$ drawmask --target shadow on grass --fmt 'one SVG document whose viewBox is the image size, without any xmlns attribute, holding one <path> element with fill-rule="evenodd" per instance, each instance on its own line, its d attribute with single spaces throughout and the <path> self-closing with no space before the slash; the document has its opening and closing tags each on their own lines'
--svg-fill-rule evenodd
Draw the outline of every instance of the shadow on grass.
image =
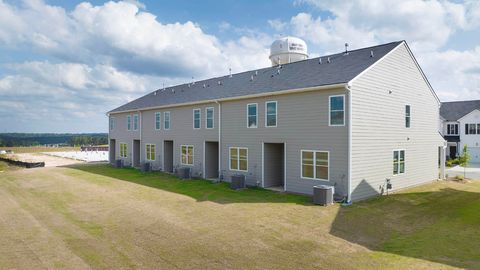
<svg viewBox="0 0 480 270">
<path fill-rule="evenodd" d="M 376 198 L 354 204 L 350 207 L 341 207 L 332 225 L 330 233 L 351 242 L 359 244 L 373 250 L 426 260 L 456 267 L 471 269 L 480 269 L 480 193 L 456 189 L 449 187 L 463 184 L 445 183 L 445 188 L 431 192 L 401 193 Z"/>
<path fill-rule="evenodd" d="M 224 182 L 220 183 L 214 183 L 208 180 L 200 179 L 182 180 L 173 175 L 160 172 L 147 172 L 145 173 L 133 168 L 115 168 L 107 164 L 75 164 L 62 167 L 74 169 L 94 174 L 110 177 L 121 180 L 188 196 L 198 201 L 210 201 L 221 204 L 236 203 L 262 203 L 266 202 L 273 203 L 292 203 L 304 205 L 311 205 L 311 198 L 307 196 L 275 192 L 261 188 L 250 188 L 242 190 L 233 190 L 229 188 L 229 184 Z"/>
</svg>

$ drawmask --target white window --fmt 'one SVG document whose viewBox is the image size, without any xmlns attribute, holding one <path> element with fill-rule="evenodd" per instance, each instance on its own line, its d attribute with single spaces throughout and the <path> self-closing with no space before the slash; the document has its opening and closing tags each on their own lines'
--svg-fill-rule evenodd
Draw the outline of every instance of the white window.
<svg viewBox="0 0 480 270">
<path fill-rule="evenodd" d="M 125 158 L 127 157 L 127 144 L 125 143 L 120 143 L 120 157 Z"/>
<path fill-rule="evenodd" d="M 247 104 L 247 127 L 250 128 L 257 128 L 257 104 L 255 103 L 251 103 L 253 104 Z"/>
<path fill-rule="evenodd" d="M 277 101 L 270 101 L 265 103 L 265 126 L 268 127 L 276 127 L 277 125 Z"/>
<path fill-rule="evenodd" d="M 405 150 L 394 150 L 393 153 L 393 175 L 403 174 L 405 171 Z"/>
<path fill-rule="evenodd" d="M 248 148 L 236 147 L 230 147 L 229 149 L 230 169 L 230 170 L 235 171 L 248 171 Z"/>
<path fill-rule="evenodd" d="M 134 114 L 133 117 L 133 128 L 134 130 L 138 130 L 139 120 L 139 116 L 138 114 Z"/>
<path fill-rule="evenodd" d="M 405 105 L 405 126 L 406 128 L 410 128 L 411 117 L 410 106 L 411 105 Z"/>
<path fill-rule="evenodd" d="M 147 144 L 145 145 L 146 149 L 146 160 L 149 161 L 155 161 L 155 144 Z"/>
<path fill-rule="evenodd" d="M 170 112 L 164 112 L 164 128 L 165 130 L 169 130 L 170 128 Z"/>
<path fill-rule="evenodd" d="M 196 129 L 200 129 L 201 125 L 201 110 L 199 109 L 194 109 L 193 112 L 193 128 Z"/>
<path fill-rule="evenodd" d="M 160 130 L 161 128 L 161 112 L 156 112 L 155 115 L 155 128 L 156 130 Z"/>
<path fill-rule="evenodd" d="M 329 151 L 301 150 L 301 177 L 304 178 L 311 179 L 324 180 L 329 181 Z"/>
<path fill-rule="evenodd" d="M 111 131 L 112 130 L 115 128 L 115 119 L 114 117 L 110 117 L 109 127 Z"/>
<path fill-rule="evenodd" d="M 205 115 L 206 127 L 207 129 L 211 129 L 214 128 L 214 109 L 213 107 L 210 107 L 206 108 L 206 117 Z"/>
<path fill-rule="evenodd" d="M 465 134 L 467 135 L 471 135 L 480 134 L 480 132 L 476 132 L 478 131 L 476 130 L 480 131 L 480 124 L 476 125 L 478 124 L 471 123 L 473 124 L 465 124 Z"/>
<path fill-rule="evenodd" d="M 345 124 L 345 96 L 343 95 L 336 95 L 334 96 L 330 96 L 329 99 L 329 125 L 332 126 L 344 126 Z"/>
<path fill-rule="evenodd" d="M 458 135 L 458 124 L 447 124 L 447 135 Z"/>
<path fill-rule="evenodd" d="M 127 115 L 127 130 L 130 131 L 131 129 L 131 115 Z"/>
<path fill-rule="evenodd" d="M 184 165 L 193 165 L 194 161 L 194 147 L 191 145 L 182 145 L 181 148 L 181 164 Z"/>
</svg>

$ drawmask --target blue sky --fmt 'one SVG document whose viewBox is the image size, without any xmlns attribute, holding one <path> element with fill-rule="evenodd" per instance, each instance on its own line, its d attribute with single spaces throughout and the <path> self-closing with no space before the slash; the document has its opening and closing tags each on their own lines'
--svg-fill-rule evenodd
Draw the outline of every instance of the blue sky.
<svg viewBox="0 0 480 270">
<path fill-rule="evenodd" d="M 480 1 L 429 1 L 411 0 L 395 1 L 371 0 L 333 1 L 327 0 L 227 1 L 88 1 L 30 0 L 20 1 L 0 0 L 0 132 L 107 132 L 107 122 L 105 112 L 157 88 L 187 81 L 228 74 L 228 67 L 237 72 L 268 66 L 269 45 L 276 37 L 288 35 L 298 36 L 307 42 L 311 57 L 343 50 L 343 44 L 347 41 L 352 49 L 406 39 L 437 93 L 443 101 L 473 99 L 480 99 Z"/>
</svg>

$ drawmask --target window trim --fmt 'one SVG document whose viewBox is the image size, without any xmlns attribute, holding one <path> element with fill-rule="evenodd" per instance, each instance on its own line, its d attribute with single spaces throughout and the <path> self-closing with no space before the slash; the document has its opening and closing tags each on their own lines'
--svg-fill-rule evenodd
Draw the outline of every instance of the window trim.
<svg viewBox="0 0 480 270">
<path fill-rule="evenodd" d="M 459 124 L 457 123 L 447 123 L 446 130 L 447 135 L 458 136 L 459 134 Z M 450 133 L 450 127 L 453 126 L 453 130 L 455 131 L 456 129 L 456 133 Z"/>
<path fill-rule="evenodd" d="M 249 162 L 248 147 L 242 147 L 232 146 L 228 148 L 229 150 L 228 163 L 229 161 L 229 170 L 231 171 L 248 172 Z M 240 167 L 240 149 L 245 149 L 246 151 L 246 160 L 247 166 L 246 170 L 241 170 Z M 238 169 L 232 169 L 231 164 L 231 149 L 236 149 L 237 151 L 238 158 L 237 163 Z"/>
<path fill-rule="evenodd" d="M 181 165 L 190 166 L 194 166 L 195 162 L 195 157 L 194 159 L 195 154 L 194 145 L 187 145 L 183 144 L 182 146 L 181 144 L 180 159 L 180 163 Z M 192 149 L 192 164 L 183 163 L 182 158 L 183 156 L 182 149 L 183 151 L 183 147 L 187 147 L 186 151 L 187 159 L 187 163 L 188 161 L 188 147 L 191 147 Z"/>
<path fill-rule="evenodd" d="M 405 112 L 404 110 L 405 118 L 405 128 L 411 128 L 412 122 L 411 123 L 412 116 L 411 118 L 412 112 L 412 106 L 409 104 L 405 104 L 404 108 Z M 409 109 L 409 113 L 407 117 L 407 111 L 406 112 L 407 107 L 407 105 Z M 408 117 L 408 127 L 407 124 L 407 119 Z"/>
<path fill-rule="evenodd" d="M 325 181 L 329 182 L 330 174 L 330 151 L 326 150 L 314 150 L 302 149 L 300 153 L 300 175 L 301 179 L 316 180 L 321 181 Z M 316 178 L 315 179 L 316 173 L 316 153 L 327 153 L 328 157 L 327 162 L 328 162 L 327 171 L 328 179 Z M 313 161 L 314 173 L 314 177 L 312 178 L 303 176 L 303 152 L 313 152 L 313 157 L 314 157 Z"/>
<path fill-rule="evenodd" d="M 125 159 L 128 157 L 128 150 L 127 152 L 128 147 L 127 143 L 121 142 L 119 144 L 119 152 L 120 158 Z M 127 146 L 125 148 L 125 156 L 122 155 L 122 145 L 123 145 Z"/>
<path fill-rule="evenodd" d="M 132 121 L 130 113 L 128 116 L 127 114 L 127 131 L 131 131 L 132 129 Z"/>
<path fill-rule="evenodd" d="M 340 94 L 338 95 L 330 95 L 328 99 L 328 126 L 334 127 L 337 126 L 345 126 L 345 116 L 346 112 L 345 103 L 345 94 Z M 343 97 L 343 124 L 332 124 L 331 121 L 331 99 L 334 97 Z M 337 111 L 339 111 L 338 109 Z"/>
<path fill-rule="evenodd" d="M 396 174 L 393 173 L 393 170 L 392 171 L 392 175 L 395 176 L 401 175 L 405 174 L 406 170 L 406 150 L 404 149 L 395 149 L 392 151 L 392 155 L 393 153 L 398 151 L 399 153 L 399 158 L 397 167 L 398 169 L 398 173 Z M 404 171 L 400 173 L 400 152 L 403 151 L 404 153 Z M 394 161 L 393 156 L 392 157 L 392 166 Z M 393 167 L 391 168 L 393 169 Z"/>
<path fill-rule="evenodd" d="M 133 131 L 138 131 L 139 127 L 139 123 L 140 119 L 139 118 L 139 114 L 137 113 L 135 114 L 133 114 Z M 135 124 L 135 119 L 137 119 L 136 123 L 136 127 Z"/>
<path fill-rule="evenodd" d="M 265 104 L 265 126 L 266 128 L 273 127 L 277 127 L 278 123 L 278 101 L 274 100 L 270 100 L 272 101 L 266 101 Z M 276 107 L 275 114 L 275 125 L 270 125 L 269 127 L 267 120 L 268 112 L 267 108 L 269 103 L 275 103 L 275 109 Z"/>
<path fill-rule="evenodd" d="M 164 117 L 163 118 L 163 129 L 166 130 L 170 130 L 171 128 L 171 115 L 170 111 L 167 111 L 163 112 Z M 166 128 L 166 122 L 165 118 L 166 119 L 165 115 L 168 115 L 168 128 Z"/>
<path fill-rule="evenodd" d="M 115 117 L 111 116 L 110 119 L 109 125 L 109 129 L 110 131 L 115 129 Z"/>
<path fill-rule="evenodd" d="M 145 146 L 145 160 L 148 161 L 156 161 L 156 144 L 150 143 L 146 143 Z M 154 159 L 150 159 L 149 160 L 147 152 L 148 154 L 147 146 L 154 146 L 155 150 L 153 151 L 155 152 L 153 158 Z M 151 150 L 149 151 L 151 152 Z M 151 153 L 150 154 L 151 157 Z"/>
<path fill-rule="evenodd" d="M 477 131 L 478 126 L 477 125 L 479 124 L 475 123 L 465 123 L 466 127 L 465 125 L 465 135 L 478 135 Z M 470 126 L 473 125 L 474 127 L 475 132 L 473 133 L 470 132 Z"/>
<path fill-rule="evenodd" d="M 192 120 L 193 118 L 192 125 L 193 129 L 197 129 L 201 129 L 201 110 L 200 108 L 196 108 L 192 110 Z M 195 112 L 198 111 L 199 113 L 199 127 L 197 128 L 195 126 Z"/>
<path fill-rule="evenodd" d="M 162 122 L 161 112 L 155 112 L 154 117 L 154 124 L 155 130 L 161 130 Z M 157 129 L 157 127 L 157 116 L 158 114 L 159 124 Z"/>
<path fill-rule="evenodd" d="M 206 107 L 205 110 L 205 128 L 208 129 L 214 129 L 215 127 L 215 108 L 213 107 Z M 212 127 L 208 127 L 208 110 L 211 109 L 212 111 Z"/>
<path fill-rule="evenodd" d="M 247 119 L 247 128 L 258 128 L 258 103 L 248 103 L 246 107 L 247 107 L 247 115 L 246 113 Z M 250 127 L 249 124 L 249 106 L 251 105 L 255 105 L 256 111 L 255 117 L 256 121 L 255 120 L 256 125 L 254 127 Z"/>
</svg>

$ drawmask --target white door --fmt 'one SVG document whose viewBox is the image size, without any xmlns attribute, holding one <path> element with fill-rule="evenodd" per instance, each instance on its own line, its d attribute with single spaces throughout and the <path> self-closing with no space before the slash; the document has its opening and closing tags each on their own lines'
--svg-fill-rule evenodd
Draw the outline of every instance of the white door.
<svg viewBox="0 0 480 270">
<path fill-rule="evenodd" d="M 480 147 L 468 147 L 468 151 L 470 158 L 470 162 L 473 163 L 480 163 Z"/>
</svg>

